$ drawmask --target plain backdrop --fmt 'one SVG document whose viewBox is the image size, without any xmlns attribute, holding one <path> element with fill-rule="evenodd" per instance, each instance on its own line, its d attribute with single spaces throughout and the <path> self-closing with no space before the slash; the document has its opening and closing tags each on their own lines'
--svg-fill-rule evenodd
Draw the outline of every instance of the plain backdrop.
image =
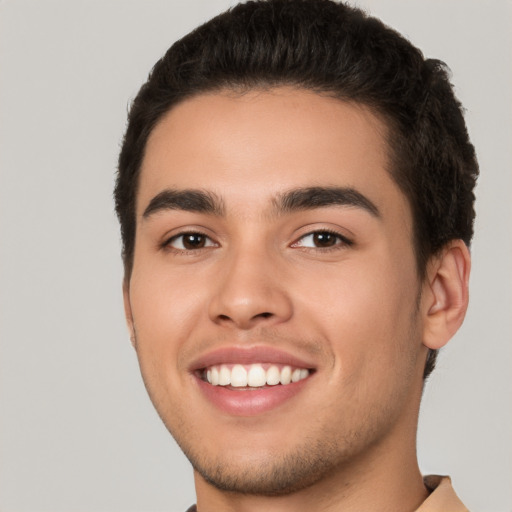
<svg viewBox="0 0 512 512">
<path fill-rule="evenodd" d="M 122 275 L 118 226 L 113 212 L 112 191 L 117 156 L 130 102 L 153 64 L 176 39 L 235 2 L 219 0 L 0 0 L 0 330 L 0 511 L 5 512 L 143 512 L 183 511 L 195 500 L 191 468 L 155 414 L 146 395 L 124 323 L 121 294 Z M 512 2 L 504 0 L 361 0 L 357 3 L 406 35 L 429 56 L 443 59 L 450 65 L 457 93 L 466 108 L 469 130 L 479 157 L 481 172 L 477 193 L 477 217 L 470 306 L 465 325 L 440 356 L 438 368 L 426 388 L 419 429 L 419 460 L 424 473 L 452 474 L 456 490 L 473 512 L 512 512 L 512 64 Z"/>
</svg>

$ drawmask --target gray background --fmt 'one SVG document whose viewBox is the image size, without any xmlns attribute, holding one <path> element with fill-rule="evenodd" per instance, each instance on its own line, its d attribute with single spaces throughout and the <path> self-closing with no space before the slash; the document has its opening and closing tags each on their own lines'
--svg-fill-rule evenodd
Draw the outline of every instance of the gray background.
<svg viewBox="0 0 512 512">
<path fill-rule="evenodd" d="M 223 0 L 106 0 L 4 0 L 0 2 L 0 302 L 0 511 L 9 512 L 183 511 L 194 499 L 191 469 L 160 422 L 146 396 L 124 324 L 121 296 L 121 269 L 118 232 L 111 197 L 118 148 L 124 128 L 128 100 L 134 96 L 151 66 L 175 39 L 234 2 Z M 452 68 L 458 95 L 466 107 L 469 130 L 478 151 L 482 174 L 479 184 L 471 302 L 466 323 L 442 354 L 439 365 L 426 390 L 419 428 L 419 455 L 422 471 L 450 474 L 461 497 L 473 511 L 512 511 L 512 238 L 511 121 L 512 93 L 512 2 L 503 0 L 436 0 L 424 1 L 362 0 L 358 3 L 411 38 L 428 56 L 443 58 Z"/>
</svg>

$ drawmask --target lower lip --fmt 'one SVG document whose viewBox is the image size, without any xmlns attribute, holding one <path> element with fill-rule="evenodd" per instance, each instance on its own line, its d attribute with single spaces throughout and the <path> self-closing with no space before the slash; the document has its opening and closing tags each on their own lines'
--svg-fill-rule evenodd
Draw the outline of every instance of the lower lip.
<svg viewBox="0 0 512 512">
<path fill-rule="evenodd" d="M 263 388 L 228 388 L 221 386 L 214 386 L 196 376 L 196 379 L 202 392 L 211 403 L 224 412 L 236 416 L 254 416 L 269 411 L 282 405 L 287 402 L 300 392 L 312 377 L 310 376 L 305 379 L 286 385 L 280 385 L 270 386 Z"/>
</svg>

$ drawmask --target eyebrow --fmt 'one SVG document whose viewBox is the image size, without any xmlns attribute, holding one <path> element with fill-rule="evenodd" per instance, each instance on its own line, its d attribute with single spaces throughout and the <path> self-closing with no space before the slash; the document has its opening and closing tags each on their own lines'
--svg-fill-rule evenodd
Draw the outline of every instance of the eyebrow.
<svg viewBox="0 0 512 512">
<path fill-rule="evenodd" d="M 350 187 L 330 187 L 318 186 L 293 189 L 277 195 L 272 200 L 273 207 L 276 213 L 288 213 L 332 206 L 345 206 L 361 208 L 375 217 L 380 218 L 380 211 L 373 202 L 355 189 Z M 224 204 L 221 198 L 213 192 L 196 189 L 186 189 L 182 190 L 166 189 L 156 195 L 150 202 L 142 214 L 143 218 L 147 218 L 161 211 L 172 210 L 180 210 L 208 214 L 218 216 L 225 216 Z"/>
<path fill-rule="evenodd" d="M 273 201 L 275 209 L 279 212 L 290 213 L 288 212 L 307 210 L 332 206 L 348 206 L 360 208 L 366 211 L 375 217 L 380 218 L 380 211 L 374 203 L 364 195 L 353 188 L 349 187 L 309 187 L 294 189 L 279 195 Z"/>
<path fill-rule="evenodd" d="M 177 189 L 166 189 L 156 195 L 150 202 L 142 214 L 144 219 L 161 211 L 172 210 L 180 210 L 200 213 L 204 213 L 223 217 L 225 210 L 222 199 L 212 192 L 195 189 L 175 190 Z"/>
</svg>

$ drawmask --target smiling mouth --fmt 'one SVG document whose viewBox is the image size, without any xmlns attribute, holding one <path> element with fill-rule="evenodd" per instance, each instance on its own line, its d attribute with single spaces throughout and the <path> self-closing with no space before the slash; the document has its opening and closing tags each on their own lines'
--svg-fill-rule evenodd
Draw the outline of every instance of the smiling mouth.
<svg viewBox="0 0 512 512">
<path fill-rule="evenodd" d="M 258 389 L 275 386 L 284 386 L 304 380 L 312 373 L 313 369 L 293 367 L 289 365 L 282 365 L 263 363 L 257 363 L 248 365 L 236 364 L 228 364 L 214 365 L 204 368 L 200 372 L 200 376 L 203 381 L 207 382 L 213 386 L 219 386 L 234 389 Z"/>
</svg>

